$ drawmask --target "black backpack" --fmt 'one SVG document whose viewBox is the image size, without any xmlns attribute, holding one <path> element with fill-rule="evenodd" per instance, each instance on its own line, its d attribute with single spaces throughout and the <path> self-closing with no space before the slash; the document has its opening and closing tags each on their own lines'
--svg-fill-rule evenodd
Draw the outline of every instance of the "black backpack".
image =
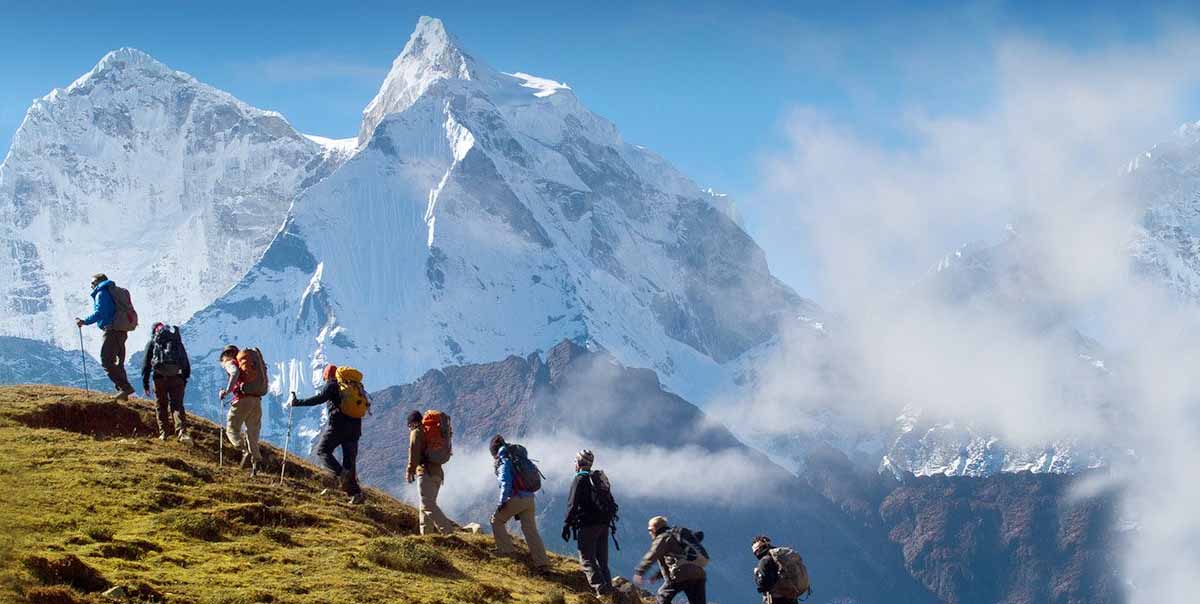
<svg viewBox="0 0 1200 604">
<path fill-rule="evenodd" d="M 610 481 L 605 473 L 601 470 L 591 470 L 588 477 L 590 485 L 590 497 L 593 508 L 608 518 L 611 535 L 616 549 L 620 550 L 616 535 L 619 507 L 612 494 Z"/>
<path fill-rule="evenodd" d="M 181 374 L 188 361 L 178 327 L 164 326 L 153 335 L 153 347 L 151 355 L 151 367 L 156 375 L 165 376 L 176 376 Z"/>
</svg>

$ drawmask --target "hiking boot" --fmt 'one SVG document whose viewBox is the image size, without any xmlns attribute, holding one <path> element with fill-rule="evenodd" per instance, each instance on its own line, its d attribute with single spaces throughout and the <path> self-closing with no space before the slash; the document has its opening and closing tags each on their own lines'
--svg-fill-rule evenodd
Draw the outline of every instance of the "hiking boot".
<svg viewBox="0 0 1200 604">
<path fill-rule="evenodd" d="M 359 493 L 350 497 L 348 504 L 351 505 L 360 505 L 366 503 L 366 498 L 363 493 Z"/>
<path fill-rule="evenodd" d="M 160 431 L 158 437 L 159 441 L 164 441 L 167 439 L 167 435 L 164 431 Z"/>
<path fill-rule="evenodd" d="M 338 478 L 338 486 L 344 491 L 348 491 L 354 474 L 348 469 L 343 469 Z"/>
<path fill-rule="evenodd" d="M 186 432 L 180 434 L 178 438 L 180 442 L 190 446 L 194 443 L 193 439 Z"/>
<path fill-rule="evenodd" d="M 129 400 L 130 392 L 122 390 L 116 394 L 113 398 L 114 401 L 123 402 Z"/>
</svg>

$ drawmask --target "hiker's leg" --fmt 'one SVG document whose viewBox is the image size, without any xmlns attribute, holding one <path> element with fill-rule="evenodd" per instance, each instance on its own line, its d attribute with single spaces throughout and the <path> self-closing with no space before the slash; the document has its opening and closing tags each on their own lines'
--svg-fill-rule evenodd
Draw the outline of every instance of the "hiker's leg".
<svg viewBox="0 0 1200 604">
<path fill-rule="evenodd" d="M 444 479 L 439 476 L 432 476 L 426 471 L 418 475 L 419 489 L 421 496 L 421 534 L 426 534 L 427 530 L 426 524 L 430 524 L 429 529 L 448 534 L 454 531 L 459 526 L 447 517 L 441 509 L 437 502 L 438 495 Z"/>
<path fill-rule="evenodd" d="M 126 353 L 126 344 L 128 336 L 128 332 L 118 331 L 115 334 L 115 371 L 119 380 L 119 387 L 126 392 L 132 393 L 134 390 L 128 379 L 125 367 Z"/>
<path fill-rule="evenodd" d="M 116 389 L 125 392 L 132 392 L 133 390 L 128 381 L 124 367 L 125 345 L 128 333 L 114 330 L 104 330 L 103 339 L 100 353 L 102 366 L 110 380 Z"/>
<path fill-rule="evenodd" d="M 515 515 L 518 509 L 518 498 L 512 498 L 502 507 L 493 514 L 490 521 L 496 545 L 496 550 L 498 554 L 508 554 L 513 552 L 513 546 L 511 538 L 505 527 L 506 523 Z"/>
<path fill-rule="evenodd" d="M 244 444 L 242 436 L 242 427 L 244 423 L 245 407 L 241 405 L 243 399 L 239 399 L 231 404 L 227 418 L 226 435 L 227 439 L 237 451 L 244 451 Z"/>
<path fill-rule="evenodd" d="M 588 583 L 599 596 L 605 594 L 604 574 L 601 569 L 598 552 L 598 544 L 597 535 L 604 540 L 606 527 L 598 526 L 585 526 L 578 529 L 577 540 L 581 566 Z"/>
<path fill-rule="evenodd" d="M 527 502 L 518 514 L 518 518 L 527 544 L 529 548 L 532 561 L 535 567 L 542 567 L 550 565 L 541 536 L 538 531 L 536 519 L 536 502 L 535 497 L 521 498 Z"/>
<path fill-rule="evenodd" d="M 187 433 L 187 419 L 184 407 L 184 397 L 186 389 L 186 382 L 181 376 L 171 377 L 167 388 L 170 399 L 170 407 L 175 425 L 176 433 L 182 436 Z"/>
<path fill-rule="evenodd" d="M 609 527 L 603 527 L 597 536 L 596 547 L 597 554 L 596 557 L 601 575 L 601 581 L 602 585 L 600 593 L 602 595 L 612 592 L 612 578 L 609 563 Z"/>
<path fill-rule="evenodd" d="M 656 604 L 670 604 L 678 593 L 681 591 L 679 587 L 669 581 L 665 581 L 663 585 L 656 591 Z"/>
<path fill-rule="evenodd" d="M 258 464 L 261 460 L 259 441 L 262 413 L 260 397 L 245 397 L 241 402 L 246 405 L 245 417 L 244 419 L 246 431 L 245 438 L 248 449 L 255 464 Z"/>
<path fill-rule="evenodd" d="M 166 378 L 155 376 L 153 378 L 156 407 L 156 417 L 160 436 L 164 436 L 170 432 L 167 426 L 171 423 L 170 408 L 170 395 L 166 383 Z"/>
<path fill-rule="evenodd" d="M 682 588 L 690 604 L 706 604 L 706 577 L 690 582 Z"/>
<path fill-rule="evenodd" d="M 327 424 L 322 433 L 315 452 L 317 456 L 323 463 L 336 477 L 340 475 L 342 471 L 342 466 L 333 454 L 333 452 L 340 444 L 330 424 Z"/>
<path fill-rule="evenodd" d="M 353 496 L 361 493 L 361 488 L 357 480 L 356 466 L 359 444 L 359 438 L 352 438 L 342 443 L 342 460 L 343 470 L 349 472 L 350 476 L 346 486 L 346 494 Z"/>
</svg>

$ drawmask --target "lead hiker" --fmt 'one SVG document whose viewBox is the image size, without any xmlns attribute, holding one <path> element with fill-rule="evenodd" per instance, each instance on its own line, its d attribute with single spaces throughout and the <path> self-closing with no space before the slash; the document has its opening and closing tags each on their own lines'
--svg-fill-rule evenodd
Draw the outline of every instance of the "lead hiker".
<svg viewBox="0 0 1200 604">
<path fill-rule="evenodd" d="M 608 542 L 611 527 L 615 539 L 615 524 L 617 517 L 618 507 L 612 495 L 611 486 L 605 473 L 600 470 L 593 470 L 594 453 L 584 448 L 575 457 L 575 475 L 569 493 L 562 535 L 564 541 L 569 541 L 573 534 L 577 542 L 581 565 L 588 583 L 601 599 L 613 593 L 612 578 L 608 561 L 609 557 Z"/>
<path fill-rule="evenodd" d="M 348 367 L 340 367 L 330 364 L 323 371 L 324 386 L 316 396 L 298 400 L 294 391 L 290 394 L 289 405 L 302 407 L 327 404 L 328 418 L 316 448 L 316 454 L 337 479 L 340 487 L 350 497 L 349 504 L 354 505 L 365 503 L 365 497 L 356 478 L 356 462 L 363 418 L 369 410 L 370 400 L 362 383 L 363 375 L 358 370 Z M 340 446 L 342 453 L 341 463 L 332 453 Z"/>
<path fill-rule="evenodd" d="M 754 574 L 757 591 L 762 595 L 764 604 L 799 604 L 801 597 L 812 593 L 808 572 L 801 556 L 791 548 L 774 546 L 769 536 L 759 535 L 752 540 L 752 553 L 759 561 L 755 569 Z"/>
<path fill-rule="evenodd" d="M 232 402 L 226 417 L 226 435 L 230 443 L 242 453 L 240 467 L 244 469 L 249 465 L 251 477 L 255 476 L 261 461 L 261 453 L 259 445 L 262 418 L 261 397 L 270 392 L 266 364 L 258 348 L 248 348 L 240 350 L 236 345 L 227 345 L 218 359 L 229 376 L 227 386 L 219 391 L 219 398 L 223 402 L 226 396 L 232 395 Z"/>
<path fill-rule="evenodd" d="M 153 326 L 151 337 L 144 351 L 142 371 L 143 392 L 150 398 L 150 381 L 153 376 L 154 396 L 156 403 L 156 415 L 160 441 L 167 438 L 169 424 L 173 421 L 176 435 L 180 441 L 190 444 L 192 440 L 188 434 L 184 398 L 187 382 L 190 378 L 190 361 L 177 326 L 169 326 L 157 321 Z"/>
<path fill-rule="evenodd" d="M 408 416 L 407 423 L 410 433 L 406 478 L 408 483 L 417 482 L 420 497 L 419 514 L 419 530 L 422 535 L 438 532 L 446 534 L 459 530 L 459 525 L 448 518 L 437 504 L 437 498 L 444 479 L 443 464 L 449 461 L 452 451 L 452 433 L 450 416 L 432 409 L 424 414 L 414 410 Z"/>
<path fill-rule="evenodd" d="M 114 399 L 121 401 L 127 400 L 134 390 L 128 379 L 124 364 L 126 359 L 126 343 L 129 332 L 137 328 L 137 314 L 132 305 L 128 290 L 119 287 L 102 272 L 92 276 L 90 287 L 93 304 L 93 312 L 85 318 L 76 318 L 75 323 L 81 330 L 84 325 L 97 324 L 104 334 L 100 354 L 101 365 L 118 392 Z"/>
<path fill-rule="evenodd" d="M 489 449 L 494 461 L 494 471 L 498 479 L 500 491 L 500 501 L 490 520 L 498 555 L 511 555 L 514 551 L 512 540 L 505 527 L 506 522 L 515 516 L 518 520 L 530 552 L 533 565 L 537 571 L 544 572 L 549 569 L 550 563 L 537 527 L 535 493 L 540 489 L 542 476 L 536 465 L 530 460 L 524 446 L 506 443 L 501 435 L 496 435 L 490 440 Z"/>
<path fill-rule="evenodd" d="M 701 543 L 703 532 L 693 532 L 684 527 L 670 528 L 666 517 L 656 516 L 648 521 L 648 531 L 653 539 L 650 548 L 636 567 L 634 573 L 634 582 L 639 585 L 647 584 L 644 574 L 656 561 L 661 566 L 660 571 L 647 582 L 652 583 L 662 577 L 666 580 L 656 593 L 656 604 L 668 604 L 680 593 L 684 593 L 690 604 L 706 604 L 706 572 L 704 568 L 708 562 L 708 554 Z"/>
</svg>

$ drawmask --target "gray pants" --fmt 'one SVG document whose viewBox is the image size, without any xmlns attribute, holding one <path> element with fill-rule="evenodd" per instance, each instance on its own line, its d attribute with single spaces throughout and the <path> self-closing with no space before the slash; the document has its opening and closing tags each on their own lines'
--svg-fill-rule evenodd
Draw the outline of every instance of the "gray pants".
<svg viewBox="0 0 1200 604">
<path fill-rule="evenodd" d="M 609 527 L 602 525 L 581 527 L 578 531 L 577 537 L 580 561 L 588 583 L 597 594 L 602 596 L 612 591 L 612 579 L 609 564 L 609 551 L 608 547 L 609 533 Z"/>
<path fill-rule="evenodd" d="M 231 405 L 228 413 L 226 431 L 228 439 L 234 447 L 243 452 L 249 452 L 255 464 L 261 462 L 261 456 L 259 446 L 262 413 L 260 397 L 248 396 L 243 396 Z M 246 429 L 243 435 L 243 425 Z"/>
</svg>

